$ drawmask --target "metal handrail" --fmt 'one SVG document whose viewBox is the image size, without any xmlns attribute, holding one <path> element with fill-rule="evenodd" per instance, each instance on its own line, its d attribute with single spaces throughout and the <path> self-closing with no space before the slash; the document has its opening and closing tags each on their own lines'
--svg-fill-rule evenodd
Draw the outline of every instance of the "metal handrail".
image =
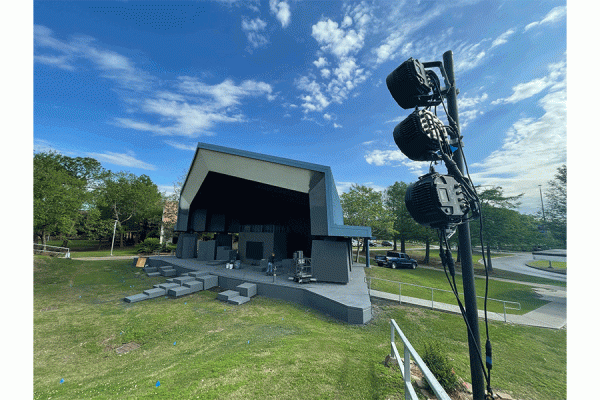
<svg viewBox="0 0 600 400">
<path fill-rule="evenodd" d="M 49 253 L 57 255 L 64 254 L 64 258 L 70 258 L 70 249 L 65 247 L 62 247 L 46 245 L 34 243 L 33 246 L 34 254 Z"/>
<path fill-rule="evenodd" d="M 399 281 L 394 281 L 380 278 L 364 277 L 365 281 L 368 285 L 369 294 L 370 296 L 371 284 L 371 280 L 376 280 L 389 282 L 393 283 L 397 283 L 399 288 L 399 302 L 402 303 L 402 285 L 407 285 L 431 290 L 431 308 L 434 309 L 434 291 L 439 291 L 449 293 L 453 293 L 452 291 L 441 289 L 423 286 Z M 507 310 L 521 310 L 521 304 L 517 302 L 496 299 L 488 297 L 488 300 L 494 301 L 501 302 L 503 306 L 504 322 L 507 322 Z M 476 297 L 484 300 L 485 298 L 481 296 Z M 514 305 L 514 307 L 509 305 L 510 304 Z M 463 293 L 458 293 L 461 295 Z"/>
<path fill-rule="evenodd" d="M 390 319 L 391 331 L 391 355 L 397 360 L 403 377 L 404 383 L 405 400 L 417 400 L 418 398 L 411 381 L 410 360 L 412 356 L 417 366 L 422 372 L 430 387 L 439 400 L 452 400 L 449 396 L 422 359 L 410 343 L 402 331 L 398 326 L 394 319 Z M 395 343 L 395 335 L 396 331 L 404 344 L 404 356 L 402 368 L 400 366 L 400 356 Z"/>
</svg>

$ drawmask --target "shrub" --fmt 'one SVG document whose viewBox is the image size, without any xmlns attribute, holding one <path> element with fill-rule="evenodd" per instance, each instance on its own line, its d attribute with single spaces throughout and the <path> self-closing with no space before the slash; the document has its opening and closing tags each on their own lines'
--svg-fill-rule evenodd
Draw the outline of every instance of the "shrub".
<svg viewBox="0 0 600 400">
<path fill-rule="evenodd" d="M 156 250 L 158 250 L 161 248 L 160 239 L 156 238 L 146 238 L 143 242 L 138 245 L 137 249 L 138 253 L 148 253 L 146 254 L 152 253 Z"/>
<path fill-rule="evenodd" d="M 438 343 L 426 343 L 424 352 L 422 358 L 425 363 L 437 379 L 446 392 L 452 392 L 460 387 L 460 383 L 454 371 L 449 358 L 444 353 L 440 344 Z"/>
</svg>

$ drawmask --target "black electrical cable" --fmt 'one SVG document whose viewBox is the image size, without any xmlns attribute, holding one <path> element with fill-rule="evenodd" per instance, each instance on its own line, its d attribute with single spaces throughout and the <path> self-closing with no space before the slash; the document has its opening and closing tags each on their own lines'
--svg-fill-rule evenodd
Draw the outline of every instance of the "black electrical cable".
<svg viewBox="0 0 600 400">
<path fill-rule="evenodd" d="M 486 279 L 485 284 L 484 311 L 484 316 L 486 331 L 486 361 L 487 375 L 482 364 L 482 370 L 486 378 L 488 395 L 493 396 L 491 385 L 492 353 L 492 348 L 489 336 L 489 330 L 487 308 L 489 284 L 489 273 L 485 255 L 483 237 L 483 212 L 480 200 L 471 178 L 466 159 L 462 146 L 462 142 L 459 132 L 455 127 L 457 124 L 450 115 L 443 100 L 441 102 L 447 117 L 450 124 L 449 128 L 453 131 L 458 140 L 457 147 L 464 164 L 468 182 L 465 186 L 468 192 L 473 191 L 468 195 L 473 195 L 478 208 L 478 216 L 480 224 L 479 232 L 482 256 L 485 272 Z M 466 318 L 463 312 L 462 305 L 458 296 L 456 288 L 456 284 L 453 276 L 455 294 L 464 319 L 471 334 L 473 336 Z M 441 90 L 437 82 L 433 82 L 436 90 L 441 98 L 443 97 Z M 449 246 L 446 238 L 444 238 L 447 251 Z M 481 359 L 481 352 L 477 349 L 480 361 L 483 363 Z M 446 162 L 445 153 L 441 151 L 442 156 Z M 440 241 L 440 256 L 442 245 Z M 441 142 L 440 144 L 440 150 L 442 150 Z M 452 262 L 452 257 L 450 257 L 450 262 Z M 448 89 L 453 89 L 453 86 Z M 445 263 L 444 270 L 446 271 Z"/>
</svg>

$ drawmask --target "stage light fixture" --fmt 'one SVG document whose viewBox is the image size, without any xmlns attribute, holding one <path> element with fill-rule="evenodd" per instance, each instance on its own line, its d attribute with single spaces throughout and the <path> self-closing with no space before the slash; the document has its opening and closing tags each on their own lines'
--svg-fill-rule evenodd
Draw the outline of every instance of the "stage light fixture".
<svg viewBox="0 0 600 400">
<path fill-rule="evenodd" d="M 424 64 L 414 58 L 409 58 L 387 76 L 386 81 L 387 87 L 395 101 L 404 109 L 414 108 L 418 106 L 431 106 L 441 104 L 441 99 L 436 93 L 432 93 L 434 87 L 440 87 L 440 81 L 434 71 L 424 69 L 429 63 Z"/>
<path fill-rule="evenodd" d="M 433 228 L 440 229 L 450 229 L 468 220 L 468 215 L 471 210 L 470 204 L 466 197 L 462 185 L 450 175 L 442 175 L 436 172 L 430 172 L 430 173 L 420 177 L 418 181 L 408 186 L 405 197 L 405 203 L 408 211 L 412 218 L 419 224 Z"/>
<path fill-rule="evenodd" d="M 400 150 L 409 158 L 414 161 L 436 161 L 442 159 L 441 152 L 448 154 L 452 154 L 446 129 L 441 121 L 432 112 L 425 110 L 416 110 L 403 121 L 396 126 L 393 133 L 394 140 Z"/>
</svg>

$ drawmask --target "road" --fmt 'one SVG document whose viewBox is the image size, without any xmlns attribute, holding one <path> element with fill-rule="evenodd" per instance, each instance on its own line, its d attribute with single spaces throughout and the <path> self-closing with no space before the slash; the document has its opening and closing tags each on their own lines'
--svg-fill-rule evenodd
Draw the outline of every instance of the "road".
<svg viewBox="0 0 600 400">
<path fill-rule="evenodd" d="M 531 253 L 516 253 L 515 255 L 503 257 L 492 258 L 492 265 L 494 269 L 499 269 L 532 276 L 540 277 L 550 279 L 557 281 L 566 282 L 566 275 L 544 271 L 533 268 L 527 266 L 526 263 L 533 260 Z"/>
</svg>

